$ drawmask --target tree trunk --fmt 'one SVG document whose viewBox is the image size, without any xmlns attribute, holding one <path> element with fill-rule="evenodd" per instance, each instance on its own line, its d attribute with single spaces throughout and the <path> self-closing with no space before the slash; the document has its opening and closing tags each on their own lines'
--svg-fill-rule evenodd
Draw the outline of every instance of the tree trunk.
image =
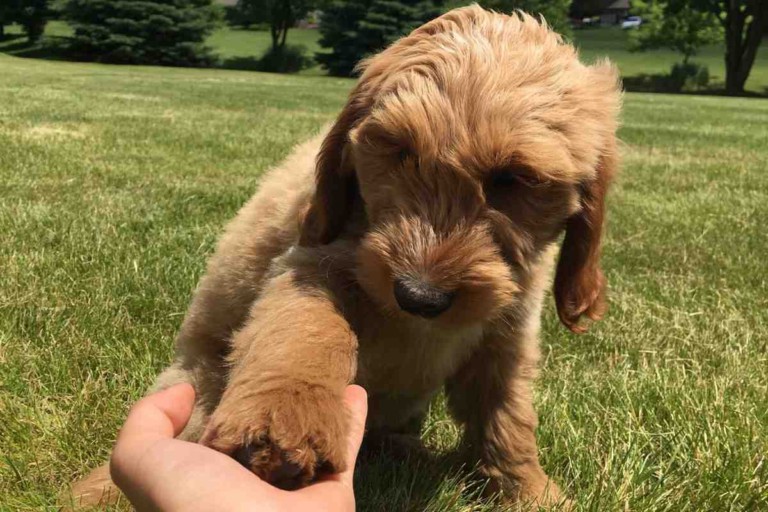
<svg viewBox="0 0 768 512">
<path fill-rule="evenodd" d="M 287 35 L 289 28 L 287 23 L 287 21 L 283 27 L 283 29 L 281 42 L 280 44 L 281 48 L 285 47 L 286 43 Z"/>
<path fill-rule="evenodd" d="M 726 40 L 726 53 L 725 57 L 726 71 L 726 93 L 730 95 L 738 95 L 744 93 L 744 87 L 754 63 L 758 48 L 760 44 L 768 15 L 768 3 L 764 0 L 756 0 L 752 2 L 746 2 L 745 9 L 741 10 L 742 2 L 738 0 L 728 0 L 725 24 Z M 746 22 L 747 18 L 751 18 L 747 25 Z"/>
<path fill-rule="evenodd" d="M 283 0 L 279 2 L 280 10 L 280 15 L 282 34 L 282 38 L 280 44 L 281 48 L 285 46 L 286 42 L 287 36 L 288 31 L 291 26 L 292 16 L 292 9 L 290 0 Z"/>
<path fill-rule="evenodd" d="M 272 48 L 276 50 L 279 44 L 279 39 L 280 35 L 279 32 L 279 28 L 275 25 L 274 21 L 271 25 L 270 29 L 272 44 Z"/>
</svg>

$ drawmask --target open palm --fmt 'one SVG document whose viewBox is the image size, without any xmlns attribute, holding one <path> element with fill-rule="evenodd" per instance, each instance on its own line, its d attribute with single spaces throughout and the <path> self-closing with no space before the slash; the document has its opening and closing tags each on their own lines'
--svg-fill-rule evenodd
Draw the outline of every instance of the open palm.
<svg viewBox="0 0 768 512">
<path fill-rule="evenodd" d="M 351 415 L 347 454 L 347 470 L 297 491 L 282 491 L 261 480 L 230 457 L 198 444 L 174 439 L 183 428 L 191 414 L 194 401 L 194 390 L 189 384 L 181 384 L 142 399 L 132 409 L 119 435 L 110 464 L 112 477 L 138 511 L 275 511 L 307 510 L 322 511 L 354 511 L 353 474 L 356 457 L 362 440 L 367 410 L 366 392 L 360 386 L 349 386 L 345 392 L 345 399 Z"/>
</svg>

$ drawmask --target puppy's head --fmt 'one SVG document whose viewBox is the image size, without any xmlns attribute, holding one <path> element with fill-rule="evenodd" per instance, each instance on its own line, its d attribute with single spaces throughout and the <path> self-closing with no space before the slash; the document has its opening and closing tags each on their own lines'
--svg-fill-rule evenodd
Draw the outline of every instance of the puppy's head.
<svg viewBox="0 0 768 512">
<path fill-rule="evenodd" d="M 566 230 L 554 286 L 560 320 L 573 331 L 581 331 L 580 316 L 598 318 L 602 312 L 604 282 L 599 259 L 606 189 L 616 166 L 615 133 L 620 96 L 616 70 L 608 64 L 586 67 L 579 62 L 574 50 L 544 25 L 526 15 L 507 16 L 488 12 L 476 6 L 454 10 L 425 25 L 363 64 L 363 73 L 346 106 L 325 139 L 317 161 L 317 189 L 301 230 L 302 245 L 328 244 L 343 231 L 355 200 L 362 202 L 369 225 L 359 247 L 357 276 L 365 291 L 387 310 L 450 325 L 464 325 L 487 321 L 515 303 L 516 297 L 530 282 L 531 273 L 543 251 Z"/>
</svg>

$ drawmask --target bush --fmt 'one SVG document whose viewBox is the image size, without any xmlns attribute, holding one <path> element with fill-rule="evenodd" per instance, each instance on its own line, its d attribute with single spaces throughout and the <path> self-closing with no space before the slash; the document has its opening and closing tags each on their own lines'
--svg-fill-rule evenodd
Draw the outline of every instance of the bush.
<svg viewBox="0 0 768 512">
<path fill-rule="evenodd" d="M 133 1 L 129 0 L 69 0 L 66 9 L 66 17 L 76 31 L 70 49 L 77 57 L 101 62 L 127 64 L 149 64 L 183 66 L 209 66 L 217 61 L 203 42 L 216 26 L 221 16 L 221 11 L 208 0 L 175 0 L 171 2 L 160 0 Z"/>
<path fill-rule="evenodd" d="M 308 67 L 312 64 L 312 59 L 306 56 L 306 47 L 299 45 L 287 45 L 285 46 L 271 47 L 259 61 L 258 68 L 260 71 L 281 73 L 294 73 Z"/>
<path fill-rule="evenodd" d="M 672 66 L 669 76 L 669 86 L 671 91 L 676 92 L 692 92 L 704 89 L 708 86 L 710 77 L 708 67 L 689 62 L 687 63 L 677 63 Z"/>
<path fill-rule="evenodd" d="M 669 73 L 661 74 L 641 74 L 622 78 L 626 90 L 634 92 L 665 92 L 674 93 L 702 91 L 708 89 L 710 77 L 708 67 L 690 63 L 680 63 L 673 65 Z"/>
</svg>

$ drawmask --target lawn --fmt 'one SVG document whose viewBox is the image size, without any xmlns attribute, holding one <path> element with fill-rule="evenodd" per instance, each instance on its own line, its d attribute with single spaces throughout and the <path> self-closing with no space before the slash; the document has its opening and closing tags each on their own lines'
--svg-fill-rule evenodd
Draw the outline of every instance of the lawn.
<svg viewBox="0 0 768 512">
<path fill-rule="evenodd" d="M 647 52 L 629 52 L 628 47 L 628 32 L 614 27 L 579 30 L 574 32 L 574 41 L 586 61 L 593 61 L 598 58 L 609 57 L 619 66 L 623 76 L 630 79 L 627 83 L 641 75 L 667 74 L 673 64 L 682 61 L 677 53 L 667 50 L 658 50 Z M 223 67 L 237 69 L 254 69 L 258 58 L 269 48 L 271 42 L 268 31 L 247 30 L 225 27 L 218 30 L 209 37 L 208 43 L 221 58 Z M 702 49 L 692 61 L 709 67 L 712 87 L 723 89 L 725 81 L 724 52 L 722 45 L 712 45 Z M 759 51 L 746 86 L 748 92 L 768 95 L 768 39 Z M 305 47 L 308 56 L 326 50 L 319 46 L 319 31 L 310 29 L 294 29 L 289 32 L 288 43 Z M 0 51 L 18 55 L 40 56 L 41 51 L 37 48 L 26 48 L 21 38 L 0 43 Z M 69 37 L 72 32 L 66 22 L 54 21 L 48 24 L 46 36 L 59 39 Z M 300 73 L 317 76 L 326 73 L 318 64 Z M 14 26 L 7 30 L 12 36 L 20 34 L 20 27 Z"/>
<path fill-rule="evenodd" d="M 0 366 L 0 510 L 51 509 L 62 486 L 105 459 L 126 412 L 172 357 L 172 341 L 218 232 L 258 184 L 260 173 L 335 115 L 353 82 L 324 77 L 284 76 L 235 71 L 103 66 L 24 59 L 0 55 Z M 536 395 L 542 463 L 576 502 L 576 511 L 756 511 L 768 508 L 768 283 L 765 276 L 765 255 L 768 250 L 768 100 L 627 93 L 623 129 L 625 164 L 610 203 L 610 226 L 603 259 L 611 285 L 611 310 L 605 319 L 584 336 L 571 335 L 558 325 L 552 306 L 546 308 L 542 338 L 543 362 Z M 440 456 L 432 460 L 373 460 L 359 467 L 356 484 L 359 511 L 495 511 L 493 504 L 476 502 L 476 486 L 449 456 L 460 435 L 437 400 L 424 429 L 424 439 Z"/>
</svg>

